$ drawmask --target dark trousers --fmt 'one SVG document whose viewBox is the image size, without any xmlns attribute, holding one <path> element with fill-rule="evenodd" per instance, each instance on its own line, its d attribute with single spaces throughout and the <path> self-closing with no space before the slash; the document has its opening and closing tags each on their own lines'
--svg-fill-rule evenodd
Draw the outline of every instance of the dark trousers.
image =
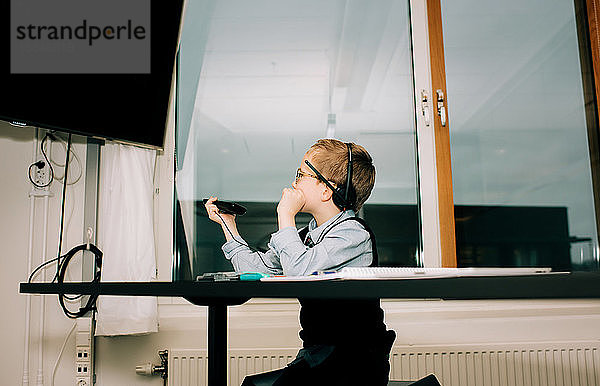
<svg viewBox="0 0 600 386">
<path fill-rule="evenodd" d="M 389 342 L 386 342 L 384 346 L 364 347 L 338 347 L 320 364 L 311 368 L 305 360 L 296 361 L 282 369 L 260 374 L 247 376 L 241 386 L 298 386 L 302 385 L 319 386 L 333 386 L 337 385 L 352 386 L 386 386 L 388 382 L 390 369 L 389 354 L 395 335 L 394 333 Z"/>
</svg>

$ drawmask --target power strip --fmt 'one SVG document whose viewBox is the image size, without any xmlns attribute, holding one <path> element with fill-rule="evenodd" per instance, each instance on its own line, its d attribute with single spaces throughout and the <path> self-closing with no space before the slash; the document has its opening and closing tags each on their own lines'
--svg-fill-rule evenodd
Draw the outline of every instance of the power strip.
<svg viewBox="0 0 600 386">
<path fill-rule="evenodd" d="M 75 352 L 76 372 L 76 386 L 92 386 L 94 382 L 94 368 L 93 351 L 94 319 L 91 317 L 81 317 L 76 320 L 77 324 L 76 331 L 76 348 Z"/>
</svg>

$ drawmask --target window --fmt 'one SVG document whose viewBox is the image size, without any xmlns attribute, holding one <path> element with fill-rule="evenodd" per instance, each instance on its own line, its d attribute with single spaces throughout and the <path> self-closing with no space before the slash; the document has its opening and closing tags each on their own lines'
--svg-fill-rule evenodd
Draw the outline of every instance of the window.
<svg viewBox="0 0 600 386">
<path fill-rule="evenodd" d="M 224 240 L 220 227 L 207 219 L 201 200 L 213 195 L 245 205 L 249 212 L 238 219 L 239 228 L 248 243 L 264 249 L 276 225 L 275 209 L 283 187 L 289 186 L 305 150 L 318 139 L 332 133 L 336 138 L 361 144 L 372 154 L 377 170 L 376 188 L 361 213 L 377 234 L 381 265 L 395 266 L 547 266 L 563 270 L 598 270 L 598 239 L 593 160 L 597 158 L 597 122 L 595 98 L 584 98 L 589 79 L 585 23 L 576 7 L 582 8 L 582 0 L 541 5 L 534 1 L 483 2 L 478 1 L 390 0 L 371 2 L 280 0 L 259 2 L 190 0 L 187 5 L 178 61 L 177 124 L 177 247 L 175 278 L 231 268 L 220 248 Z M 297 217 L 298 227 L 309 222 L 308 216 Z"/>
<path fill-rule="evenodd" d="M 497 2 L 472 1 L 441 1 L 450 132 L 458 266 L 549 266 L 559 270 L 589 270 L 598 267 L 597 238 L 590 157 L 575 6 L 573 2 L 544 2 L 516 0 Z"/>
</svg>

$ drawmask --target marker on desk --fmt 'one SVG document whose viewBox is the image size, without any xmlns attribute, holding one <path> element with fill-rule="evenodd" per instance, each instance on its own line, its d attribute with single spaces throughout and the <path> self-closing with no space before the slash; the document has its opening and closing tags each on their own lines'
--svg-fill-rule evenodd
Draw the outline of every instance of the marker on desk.
<svg viewBox="0 0 600 386">
<path fill-rule="evenodd" d="M 261 279 L 262 278 L 269 277 L 270 275 L 264 273 L 254 272 L 244 272 L 239 275 L 239 279 L 242 281 L 257 281 Z"/>
</svg>

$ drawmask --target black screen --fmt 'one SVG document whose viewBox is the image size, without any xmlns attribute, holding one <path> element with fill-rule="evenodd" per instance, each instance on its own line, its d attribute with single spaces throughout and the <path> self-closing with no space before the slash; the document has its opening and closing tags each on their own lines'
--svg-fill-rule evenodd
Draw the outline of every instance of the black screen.
<svg viewBox="0 0 600 386">
<path fill-rule="evenodd" d="M 2 48 L 5 60 L 0 61 L 0 83 L 2 87 L 0 94 L 0 119 L 7 121 L 94 137 L 121 141 L 159 148 L 163 148 L 174 65 L 178 42 L 183 0 L 151 0 L 151 61 L 149 74 L 10 74 L 10 23 L 5 18 Z M 9 15 L 9 2 L 5 2 L 1 14 Z"/>
</svg>

